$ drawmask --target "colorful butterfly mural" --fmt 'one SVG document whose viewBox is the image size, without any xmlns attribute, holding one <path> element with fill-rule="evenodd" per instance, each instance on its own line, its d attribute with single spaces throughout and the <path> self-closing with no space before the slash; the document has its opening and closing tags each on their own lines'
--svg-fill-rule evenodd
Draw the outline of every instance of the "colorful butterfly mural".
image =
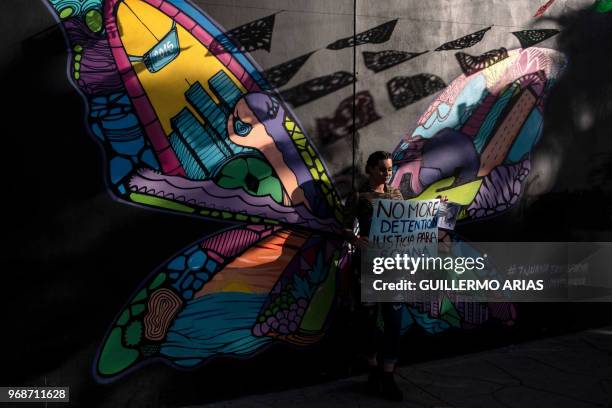
<svg viewBox="0 0 612 408">
<path fill-rule="evenodd" d="M 108 188 L 114 197 L 127 203 L 179 213 L 234 222 L 233 226 L 206 237 L 175 255 L 146 279 L 114 321 L 95 359 L 94 373 L 99 382 L 111 381 L 151 361 L 162 361 L 177 367 L 192 368 L 218 355 L 248 356 L 277 341 L 306 346 L 322 339 L 337 301 L 340 282 L 350 263 L 348 246 L 341 238 L 343 206 L 331 176 L 301 124 L 279 94 L 263 92 L 271 87 L 249 55 L 232 41 L 213 20 L 186 0 L 45 0 L 61 24 L 69 47 L 69 76 L 85 100 L 89 130 L 100 142 L 108 161 Z M 461 218 L 476 219 L 503 211 L 516 202 L 529 169 L 529 152 L 541 134 L 543 97 L 558 73 L 562 58 L 553 52 L 531 48 L 510 52 L 508 58 L 452 82 L 419 120 L 415 131 L 403 139 L 394 153 L 397 170 L 393 183 L 411 196 L 426 198 L 443 193 L 466 207 Z M 416 323 L 433 334 L 451 327 L 470 327 L 491 318 L 513 319 L 513 309 L 505 305 L 457 304 L 447 300 L 404 306 L 404 330 Z"/>
</svg>

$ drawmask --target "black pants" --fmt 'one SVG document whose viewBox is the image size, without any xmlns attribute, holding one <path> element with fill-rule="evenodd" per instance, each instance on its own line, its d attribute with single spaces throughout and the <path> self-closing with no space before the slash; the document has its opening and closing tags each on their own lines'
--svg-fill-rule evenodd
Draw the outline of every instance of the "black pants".
<svg viewBox="0 0 612 408">
<path fill-rule="evenodd" d="M 371 304 L 361 304 L 362 319 L 365 338 L 364 352 L 370 357 L 377 353 L 384 363 L 394 363 L 398 360 L 400 343 L 400 337 L 402 310 L 402 303 L 373 303 Z M 378 319 L 379 309 L 382 313 L 384 327 L 382 333 L 378 325 Z"/>
</svg>

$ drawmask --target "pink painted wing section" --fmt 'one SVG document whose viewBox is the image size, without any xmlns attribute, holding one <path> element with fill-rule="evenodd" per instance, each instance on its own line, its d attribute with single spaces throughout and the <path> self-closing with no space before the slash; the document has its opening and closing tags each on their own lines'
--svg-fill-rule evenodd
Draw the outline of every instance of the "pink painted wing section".
<svg viewBox="0 0 612 408">
<path fill-rule="evenodd" d="M 556 0 L 550 0 L 548 1 L 538 9 L 534 15 L 534 18 L 537 18 L 542 16 L 552 5 Z"/>
<path fill-rule="evenodd" d="M 245 249 L 253 245 L 258 241 L 268 236 L 278 228 L 272 228 L 256 225 L 252 225 L 244 228 L 230 230 L 222 234 L 215 235 L 202 242 L 201 247 L 213 251 L 226 258 L 230 258 L 236 256 Z"/>
</svg>

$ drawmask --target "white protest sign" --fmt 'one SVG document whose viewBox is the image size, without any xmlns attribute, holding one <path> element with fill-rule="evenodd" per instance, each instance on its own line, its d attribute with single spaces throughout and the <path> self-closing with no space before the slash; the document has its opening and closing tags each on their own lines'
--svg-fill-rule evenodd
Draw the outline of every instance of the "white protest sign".
<svg viewBox="0 0 612 408">
<path fill-rule="evenodd" d="M 438 214 L 440 203 L 439 199 L 427 200 L 400 200 L 374 199 L 372 221 L 369 238 L 369 249 L 391 253 L 405 253 L 411 256 L 427 255 L 432 256 L 437 254 L 437 245 L 438 241 L 437 232 Z"/>
</svg>

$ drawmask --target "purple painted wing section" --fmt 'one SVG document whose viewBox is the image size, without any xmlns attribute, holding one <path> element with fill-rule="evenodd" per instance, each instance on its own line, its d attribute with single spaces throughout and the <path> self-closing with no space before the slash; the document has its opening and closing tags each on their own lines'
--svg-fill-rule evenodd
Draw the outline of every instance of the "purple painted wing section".
<svg viewBox="0 0 612 408">
<path fill-rule="evenodd" d="M 222 212 L 243 213 L 248 215 L 302 227 L 334 232 L 339 230 L 338 223 L 334 218 L 321 219 L 313 215 L 304 205 L 290 206 L 285 206 L 274 201 L 268 196 L 259 197 L 248 194 L 240 189 L 229 189 L 220 187 L 215 183 L 209 180 L 201 181 L 190 180 L 179 176 L 172 176 L 161 174 L 151 170 L 145 169 L 133 176 L 129 183 L 129 187 L 132 191 L 165 198 L 179 203 L 183 203 L 205 211 L 204 215 L 212 214 L 213 211 Z"/>
<path fill-rule="evenodd" d="M 489 216 L 506 210 L 517 203 L 522 192 L 522 186 L 530 171 L 531 165 L 529 159 L 522 162 L 510 165 L 497 166 L 484 180 L 474 200 L 467 209 L 467 216 L 472 219 L 477 219 Z"/>
<path fill-rule="evenodd" d="M 229 230 L 221 234 L 215 235 L 204 240 L 201 245 L 218 254 L 224 258 L 233 258 L 244 251 L 247 248 L 253 245 L 272 231 L 272 228 L 261 225 L 251 225 L 247 227 Z"/>
<path fill-rule="evenodd" d="M 69 19 L 64 22 L 63 27 L 67 36 L 71 42 L 78 45 L 77 50 L 81 50 L 80 55 L 78 74 L 75 81 L 81 91 L 87 95 L 106 95 L 123 91 L 123 84 L 106 38 L 99 36 L 89 30 L 84 21 L 79 19 Z"/>
</svg>

